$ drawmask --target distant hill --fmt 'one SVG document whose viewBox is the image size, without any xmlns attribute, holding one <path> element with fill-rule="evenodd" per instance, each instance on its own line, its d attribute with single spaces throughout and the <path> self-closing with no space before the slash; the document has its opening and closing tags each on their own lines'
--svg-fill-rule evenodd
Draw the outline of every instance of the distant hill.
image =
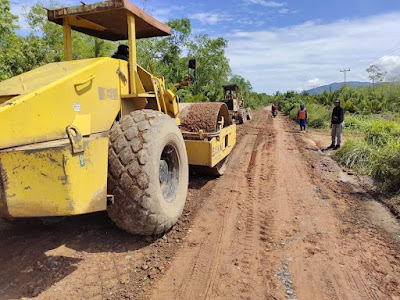
<svg viewBox="0 0 400 300">
<path fill-rule="evenodd" d="M 327 85 L 322 86 L 308 90 L 306 92 L 312 95 L 322 94 L 325 89 L 328 92 L 332 92 L 339 89 L 344 83 L 345 82 L 342 82 L 338 83 L 334 83 Z M 346 82 L 346 86 L 347 85 L 354 87 L 366 86 L 370 86 L 373 84 L 369 82 L 368 82 L 348 81 L 350 82 Z"/>
</svg>

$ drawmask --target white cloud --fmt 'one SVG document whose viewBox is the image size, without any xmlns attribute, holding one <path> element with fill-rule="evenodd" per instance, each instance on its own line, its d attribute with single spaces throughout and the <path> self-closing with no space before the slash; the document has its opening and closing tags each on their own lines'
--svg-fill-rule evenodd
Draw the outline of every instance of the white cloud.
<svg viewBox="0 0 400 300">
<path fill-rule="evenodd" d="M 308 86 L 309 88 L 313 88 L 326 84 L 322 80 L 318 78 L 316 78 L 308 80 Z"/>
<path fill-rule="evenodd" d="M 338 70 L 349 67 L 352 71 L 347 73 L 347 80 L 369 81 L 366 68 L 373 63 L 373 59 L 377 54 L 393 47 L 394 42 L 393 37 L 397 36 L 397 30 L 400 26 L 400 12 L 380 15 L 360 19 L 342 20 L 327 24 L 323 24 L 319 21 L 311 21 L 288 27 L 283 27 L 269 30 L 247 31 L 235 31 L 226 36 L 229 41 L 227 52 L 233 72 L 242 75 L 250 81 L 256 91 L 272 93 L 278 90 L 283 91 L 298 88 L 309 88 L 309 79 L 316 78 L 325 83 L 338 82 L 343 81 L 343 74 Z M 398 72 L 400 56 L 388 57 L 380 58 L 381 67 L 394 72 Z"/>
<path fill-rule="evenodd" d="M 203 24 L 215 25 L 216 24 L 223 21 L 227 21 L 231 19 L 231 17 L 227 16 L 222 14 L 209 12 L 204 12 L 206 13 L 196 13 L 191 15 L 190 18 L 192 19 L 196 19 L 202 23 Z"/>
<path fill-rule="evenodd" d="M 245 0 L 246 3 L 251 4 L 256 4 L 261 5 L 267 7 L 282 7 L 286 5 L 286 3 L 282 2 L 269 1 L 261 0 Z"/>
<path fill-rule="evenodd" d="M 377 60 L 375 64 L 383 71 L 387 72 L 387 78 L 399 77 L 400 73 L 400 56 L 384 56 Z"/>
<path fill-rule="evenodd" d="M 244 25 L 253 26 L 261 26 L 265 24 L 265 22 L 264 20 L 250 19 L 242 18 L 244 19 L 236 20 L 236 23 Z"/>
<path fill-rule="evenodd" d="M 150 14 L 154 17 L 162 22 L 167 22 L 167 21 L 175 16 L 177 11 L 181 11 L 185 9 L 184 8 L 183 6 L 172 6 L 168 8 L 160 8 L 153 11 L 151 10 L 147 10 L 145 9 L 146 12 Z"/>
<path fill-rule="evenodd" d="M 285 8 L 283 8 L 277 11 L 281 14 L 285 14 L 289 12 L 289 9 Z"/>
</svg>

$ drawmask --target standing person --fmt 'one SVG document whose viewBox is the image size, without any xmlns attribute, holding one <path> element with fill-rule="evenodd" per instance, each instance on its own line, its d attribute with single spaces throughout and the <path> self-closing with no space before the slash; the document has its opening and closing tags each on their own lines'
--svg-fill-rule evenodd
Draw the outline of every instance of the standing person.
<svg viewBox="0 0 400 300">
<path fill-rule="evenodd" d="M 340 148 L 341 144 L 342 137 L 342 133 L 344 118 L 344 110 L 340 105 L 340 100 L 338 97 L 334 102 L 335 107 L 333 108 L 331 122 L 331 128 L 332 142 L 328 149 L 332 149 L 336 150 L 336 149 Z"/>
<path fill-rule="evenodd" d="M 297 117 L 299 121 L 301 131 L 306 130 L 306 121 L 308 116 L 307 111 L 303 103 L 302 105 L 301 103 L 300 108 L 298 111 Z"/>
</svg>

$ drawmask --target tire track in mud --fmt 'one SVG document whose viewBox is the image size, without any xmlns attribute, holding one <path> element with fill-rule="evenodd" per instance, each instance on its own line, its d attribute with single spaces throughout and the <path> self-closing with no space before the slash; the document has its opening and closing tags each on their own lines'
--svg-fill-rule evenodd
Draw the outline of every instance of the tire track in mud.
<svg viewBox="0 0 400 300">
<path fill-rule="evenodd" d="M 221 275 L 226 272 L 220 268 L 223 263 L 222 259 L 222 251 L 223 245 L 233 247 L 231 240 L 231 238 L 223 240 L 224 234 L 227 230 L 223 228 L 220 233 L 220 237 L 218 241 L 217 259 L 215 259 L 212 267 L 211 276 L 209 277 L 204 299 L 216 299 L 215 291 L 218 287 L 218 283 L 219 281 L 217 275 Z M 251 149 L 255 149 L 250 145 L 257 145 L 260 137 L 260 129 L 258 129 L 258 134 L 256 135 L 257 131 L 253 128 L 259 128 L 262 119 L 258 119 L 250 129 L 249 135 L 256 139 L 250 143 L 245 143 L 245 148 L 248 149 L 248 153 L 242 159 L 240 163 L 236 163 L 235 166 L 241 166 L 237 168 L 237 172 L 244 172 L 247 163 L 248 165 L 246 173 L 248 175 L 250 166 L 254 163 L 254 151 L 249 151 Z M 233 215 L 232 211 L 237 203 L 239 201 L 243 200 L 242 198 L 247 195 L 251 185 L 245 182 L 243 175 L 240 179 L 240 191 L 235 198 L 228 202 L 226 212 L 224 215 L 224 226 L 228 226 L 229 222 L 233 224 L 234 219 L 238 218 L 232 218 Z M 249 233 L 250 223 L 252 219 L 253 211 L 248 207 L 247 211 L 248 215 L 246 219 L 246 233 Z M 249 162 L 246 163 L 249 153 L 251 153 Z M 243 265 L 249 264 L 246 260 L 242 261 Z M 247 241 L 249 238 L 245 236 L 244 240 Z M 249 180 L 246 174 L 247 182 Z M 244 252 L 245 256 L 248 253 Z"/>
<path fill-rule="evenodd" d="M 215 265 L 218 265 L 221 254 L 221 246 L 226 226 L 227 218 L 232 208 L 232 203 L 238 195 L 239 187 L 239 180 L 235 174 L 221 177 L 214 188 L 213 192 L 209 195 L 210 199 L 215 199 L 215 202 L 208 203 L 207 207 L 205 207 L 205 215 L 201 216 L 198 225 L 194 224 L 193 228 L 192 239 L 188 238 L 188 243 L 199 244 L 202 246 L 196 251 L 188 251 L 177 261 L 185 261 L 189 267 L 183 267 L 183 271 L 180 267 L 176 271 L 182 275 L 177 278 L 177 288 L 170 291 L 177 299 L 194 299 L 205 298 L 207 291 L 207 287 L 211 287 L 215 274 Z M 234 165 L 230 164 L 228 168 L 228 172 L 231 167 L 245 163 L 246 155 L 244 155 L 239 161 L 235 161 Z M 225 199 L 227 190 L 230 190 L 230 201 L 221 201 Z M 243 146 L 252 139 L 246 136 L 243 140 Z M 212 219 L 213 223 L 209 223 L 208 217 L 210 214 L 214 216 Z M 169 298 L 169 296 L 165 295 L 161 298 Z M 195 228 L 201 229 L 194 233 Z M 222 189 L 221 184 L 225 186 Z"/>
<path fill-rule="evenodd" d="M 273 298 L 281 296 L 277 290 L 277 286 L 275 278 L 275 271 L 273 267 L 277 260 L 278 259 L 271 254 L 276 244 L 276 237 L 277 233 L 275 229 L 275 223 L 276 221 L 274 216 L 275 208 L 273 195 L 273 191 L 276 184 L 276 168 L 275 164 L 276 156 L 276 134 L 275 123 L 272 123 L 273 130 L 269 133 L 265 133 L 266 139 L 262 147 L 259 161 L 262 163 L 259 166 L 260 172 L 259 177 L 261 177 L 262 181 L 257 187 L 258 195 L 257 194 L 258 202 L 256 208 L 259 214 L 258 218 L 259 222 L 257 227 L 258 237 L 260 243 L 259 254 L 261 258 L 259 262 L 260 275 L 262 278 L 262 285 L 266 287 L 265 295 L 260 295 L 260 298 L 268 297 Z M 274 122 L 274 121 L 271 117 L 271 121 Z"/>
<path fill-rule="evenodd" d="M 256 180 L 254 180 L 259 174 L 258 169 L 255 163 L 259 157 L 259 149 L 262 148 L 264 142 L 262 138 L 263 134 L 264 126 L 260 126 L 261 122 L 257 122 L 256 126 L 257 130 L 257 135 L 252 148 L 250 159 L 248 166 L 243 166 L 243 171 L 245 176 L 242 179 L 244 183 L 241 188 L 241 192 L 242 196 L 239 200 L 242 204 L 236 215 L 231 215 L 232 223 L 236 220 L 241 220 L 243 223 L 242 231 L 239 233 L 235 233 L 236 237 L 230 235 L 229 239 L 232 243 L 229 248 L 234 249 L 234 245 L 231 241 L 240 240 L 241 242 L 236 251 L 227 253 L 227 257 L 235 257 L 236 261 L 232 265 L 237 265 L 241 278 L 237 280 L 238 284 L 232 296 L 241 299 L 250 299 L 254 296 L 253 291 L 255 290 L 254 283 L 254 276 L 251 274 L 255 274 L 258 268 L 257 259 L 254 255 L 255 242 L 257 243 L 255 235 L 255 203 L 257 199 L 256 193 L 254 192 L 257 188 Z M 207 299 L 214 299 L 223 295 L 225 291 L 220 291 L 218 282 L 214 282 L 214 287 L 212 292 Z M 232 264 L 232 261 L 226 259 L 218 266 L 219 274 L 224 273 L 223 266 Z"/>
<path fill-rule="evenodd" d="M 242 251 L 244 255 L 242 259 L 242 264 L 244 268 L 246 277 L 241 283 L 240 292 L 237 298 L 244 299 L 258 299 L 272 294 L 271 282 L 273 271 L 267 266 L 271 265 L 271 258 L 267 258 L 266 247 L 274 242 L 272 230 L 267 230 L 267 228 L 273 228 L 273 215 L 268 211 L 269 193 L 272 187 L 275 171 L 273 164 L 273 157 L 274 149 L 275 135 L 271 118 L 268 114 L 262 121 L 262 126 L 259 126 L 257 137 L 253 149 L 252 154 L 246 175 L 249 187 L 248 198 L 243 200 L 246 202 L 244 216 L 238 217 L 245 220 L 245 245 Z"/>
<path fill-rule="evenodd" d="M 251 134 L 257 134 L 255 142 L 252 146 L 250 161 L 244 174 L 247 182 L 241 188 L 241 196 L 235 204 L 238 213 L 229 215 L 233 226 L 235 220 L 239 220 L 243 222 L 242 226 L 239 231 L 226 238 L 226 247 L 235 251 L 228 251 L 223 259 L 217 269 L 218 279 L 228 272 L 226 266 L 236 266 L 239 272 L 237 279 L 233 276 L 229 277 L 230 284 L 229 291 L 231 295 L 227 294 L 229 289 L 223 287 L 220 280 L 214 281 L 211 291 L 205 299 L 221 299 L 227 297 L 238 299 L 257 299 L 262 298 L 269 294 L 270 284 L 266 279 L 271 277 L 266 276 L 265 271 L 268 264 L 264 264 L 263 257 L 265 254 L 265 241 L 262 237 L 270 234 L 266 232 L 262 232 L 261 223 L 266 224 L 265 215 L 259 214 L 264 212 L 263 208 L 265 204 L 265 191 L 269 187 L 263 187 L 262 182 L 265 178 L 262 173 L 263 169 L 268 169 L 268 178 L 272 177 L 273 173 L 273 167 L 267 160 L 264 164 L 264 156 L 274 136 L 273 132 L 268 133 L 270 124 L 268 118 L 260 118 L 252 128 Z"/>
<path fill-rule="evenodd" d="M 225 208 L 219 217 L 222 221 L 215 220 L 213 224 L 213 230 L 219 232 L 213 237 L 209 236 L 210 240 L 200 238 L 199 244 L 212 243 L 212 247 L 207 249 L 202 247 L 188 260 L 186 255 L 176 256 L 176 262 L 185 260 L 185 264 L 194 266 L 177 276 L 173 273 L 183 271 L 173 266 L 166 278 L 173 276 L 174 288 L 166 287 L 171 280 L 162 281 L 151 298 L 158 299 L 176 298 L 181 299 L 218 299 L 226 297 L 227 293 L 234 298 L 250 299 L 249 293 L 255 286 L 252 282 L 251 274 L 257 272 L 258 264 L 253 263 L 259 258 L 255 257 L 253 246 L 261 243 L 255 227 L 258 226 L 256 220 L 255 203 L 257 199 L 257 185 L 250 177 L 259 176 L 260 168 L 255 164 L 264 146 L 264 137 L 267 121 L 263 118 L 259 118 L 247 125 L 248 132 L 238 144 L 231 158 L 227 172 L 219 181 L 214 189 L 222 191 L 221 193 L 216 192 L 210 197 L 218 201 L 218 206 Z M 220 285 L 221 280 L 228 284 Z M 197 267 L 200 263 L 204 268 Z M 252 194 L 251 201 L 248 196 Z M 175 282 L 180 278 L 179 284 Z M 206 276 L 206 281 L 202 280 Z"/>
<path fill-rule="evenodd" d="M 325 258 L 322 252 L 326 251 L 321 242 L 328 243 L 335 231 L 330 231 L 337 225 L 330 215 L 325 213 L 331 208 L 322 202 L 317 203 L 314 189 L 315 185 L 310 182 L 310 178 L 300 150 L 302 145 L 297 144 L 293 134 L 283 130 L 287 126 L 282 119 L 278 119 L 279 133 L 279 138 L 277 142 L 277 148 L 281 150 L 276 154 L 276 162 L 280 169 L 277 184 L 274 190 L 274 196 L 278 206 L 277 213 L 277 223 L 275 227 L 279 235 L 278 245 L 274 251 L 281 262 L 277 267 L 277 276 L 281 283 L 288 299 L 305 299 L 312 297 L 319 299 L 333 299 L 342 298 L 337 293 L 335 281 L 331 275 L 336 273 L 322 270 L 330 269 L 316 260 Z M 330 245 L 329 250 L 334 249 L 335 245 Z M 319 216 L 323 216 L 324 220 L 320 220 Z M 300 283 L 298 281 L 300 275 Z"/>
</svg>

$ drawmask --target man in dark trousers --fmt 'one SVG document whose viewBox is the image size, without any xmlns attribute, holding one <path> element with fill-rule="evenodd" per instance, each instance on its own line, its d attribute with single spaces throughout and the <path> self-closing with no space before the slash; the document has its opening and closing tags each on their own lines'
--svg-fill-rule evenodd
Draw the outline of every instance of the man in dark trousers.
<svg viewBox="0 0 400 300">
<path fill-rule="evenodd" d="M 334 108 L 332 112 L 331 125 L 332 144 L 327 148 L 336 150 L 337 149 L 341 147 L 342 134 L 344 118 L 344 110 L 340 105 L 340 100 L 338 97 L 334 102 L 335 107 Z"/>
<path fill-rule="evenodd" d="M 127 61 L 129 61 L 129 47 L 125 45 L 119 45 L 118 48 L 117 52 L 115 52 L 112 56 L 112 58 L 121 59 Z"/>
</svg>

